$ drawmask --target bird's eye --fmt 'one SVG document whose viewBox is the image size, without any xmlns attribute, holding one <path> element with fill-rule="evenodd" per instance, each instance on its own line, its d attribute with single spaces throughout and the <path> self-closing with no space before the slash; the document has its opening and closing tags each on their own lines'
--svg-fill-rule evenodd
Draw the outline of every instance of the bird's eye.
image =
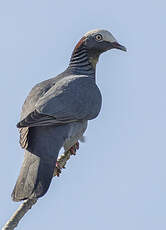
<svg viewBox="0 0 166 230">
<path fill-rule="evenodd" d="M 103 38 L 101 34 L 97 34 L 96 36 L 95 34 L 95 40 L 97 41 L 101 41 Z"/>
</svg>

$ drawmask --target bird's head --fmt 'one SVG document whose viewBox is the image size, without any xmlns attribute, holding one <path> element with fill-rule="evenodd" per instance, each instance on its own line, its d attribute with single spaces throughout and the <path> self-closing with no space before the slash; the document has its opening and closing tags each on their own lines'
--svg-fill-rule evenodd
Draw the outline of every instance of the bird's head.
<svg viewBox="0 0 166 230">
<path fill-rule="evenodd" d="M 89 50 L 93 50 L 97 52 L 102 53 L 108 50 L 113 49 L 119 49 L 124 51 L 128 51 L 127 50 L 124 46 L 120 45 L 114 37 L 109 31 L 101 29 L 95 29 L 97 30 L 93 30 L 86 33 L 83 38 L 84 41 L 83 41 L 85 45 Z"/>
<path fill-rule="evenodd" d="M 109 31 L 101 29 L 94 29 L 96 30 L 92 30 L 86 33 L 85 34 L 78 43 L 75 48 L 76 49 L 83 45 L 90 51 L 95 52 L 100 54 L 108 50 L 113 49 L 119 49 L 123 51 L 127 51 L 127 50 L 124 46 L 120 45 L 114 37 Z"/>
<path fill-rule="evenodd" d="M 82 50 L 86 50 L 88 54 L 89 60 L 94 68 L 96 67 L 96 64 L 98 60 L 99 55 L 106 51 L 113 49 L 119 49 L 123 51 L 127 51 L 127 50 L 124 46 L 120 45 L 114 37 L 109 31 L 101 29 L 94 29 L 96 30 L 92 30 L 84 34 L 84 35 L 77 44 L 74 49 L 72 57 L 72 61 L 75 60 L 73 61 L 77 60 L 74 58 L 77 57 L 79 53 L 82 53 Z"/>
</svg>

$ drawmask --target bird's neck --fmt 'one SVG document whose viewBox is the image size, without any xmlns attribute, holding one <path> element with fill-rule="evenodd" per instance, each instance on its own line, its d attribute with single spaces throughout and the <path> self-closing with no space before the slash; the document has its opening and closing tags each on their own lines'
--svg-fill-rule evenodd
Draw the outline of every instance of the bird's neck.
<svg viewBox="0 0 166 230">
<path fill-rule="evenodd" d="M 69 68 L 77 74 L 84 74 L 91 75 L 95 78 L 96 66 L 98 59 L 99 55 L 91 55 L 87 48 L 85 46 L 81 45 L 78 47 L 76 46 L 72 54 L 69 65 Z"/>
</svg>

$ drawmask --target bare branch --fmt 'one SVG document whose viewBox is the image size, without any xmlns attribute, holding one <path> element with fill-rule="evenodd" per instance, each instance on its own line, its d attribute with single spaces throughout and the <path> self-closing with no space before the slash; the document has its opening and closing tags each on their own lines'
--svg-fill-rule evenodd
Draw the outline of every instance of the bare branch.
<svg viewBox="0 0 166 230">
<path fill-rule="evenodd" d="M 19 208 L 17 210 L 5 225 L 2 229 L 3 230 L 13 230 L 16 226 L 17 228 L 17 226 L 19 222 L 22 218 L 28 211 L 37 201 L 37 199 L 29 199 L 25 201 L 19 206 Z"/>
</svg>

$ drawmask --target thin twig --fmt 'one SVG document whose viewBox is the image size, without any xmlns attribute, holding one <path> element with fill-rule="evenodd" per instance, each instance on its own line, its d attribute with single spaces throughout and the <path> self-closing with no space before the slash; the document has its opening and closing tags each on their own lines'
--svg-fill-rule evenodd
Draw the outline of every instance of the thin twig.
<svg viewBox="0 0 166 230">
<path fill-rule="evenodd" d="M 25 200 L 19 207 L 16 211 L 7 222 L 3 227 L 2 230 L 12 230 L 17 226 L 19 222 L 28 211 L 29 210 L 31 209 L 33 205 L 37 202 L 37 198 L 32 198 Z M 57 163 L 58 167 L 55 167 L 54 174 L 54 176 L 59 176 L 61 169 L 65 168 L 65 166 L 67 162 L 72 154 L 70 151 L 67 151 L 58 158 Z"/>
<path fill-rule="evenodd" d="M 13 230 L 16 226 L 17 228 L 17 226 L 19 222 L 28 211 L 37 201 L 37 199 L 33 198 L 35 199 L 29 199 L 23 202 L 16 211 L 6 224 L 4 226 L 2 229 L 3 230 Z"/>
</svg>

